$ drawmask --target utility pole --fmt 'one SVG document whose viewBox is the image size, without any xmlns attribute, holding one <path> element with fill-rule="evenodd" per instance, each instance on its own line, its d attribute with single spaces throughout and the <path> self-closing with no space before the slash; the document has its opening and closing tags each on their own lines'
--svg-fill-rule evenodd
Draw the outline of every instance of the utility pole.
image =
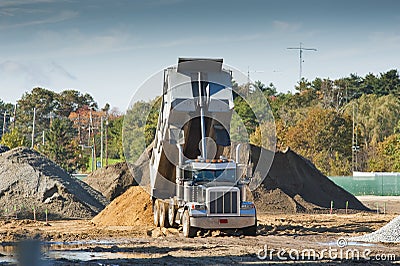
<svg viewBox="0 0 400 266">
<path fill-rule="evenodd" d="M 78 122 L 78 134 L 79 144 L 83 143 L 82 142 L 81 135 L 81 126 L 80 119 L 80 115 L 78 112 L 78 118 L 77 116 Z"/>
<path fill-rule="evenodd" d="M 104 134 L 103 131 L 103 126 L 104 120 L 102 115 L 101 117 L 101 124 L 100 128 L 101 131 L 100 136 L 101 134 L 101 139 L 100 143 L 101 141 L 100 150 L 101 148 L 100 155 L 100 168 L 103 168 L 103 151 L 104 147 L 103 140 L 104 136 L 102 135 Z"/>
<path fill-rule="evenodd" d="M 97 161 L 96 157 L 95 142 L 95 137 L 93 132 L 92 133 L 92 171 L 96 170 L 97 168 L 96 169 L 97 164 L 96 159 Z M 90 122 L 89 120 L 90 125 L 89 130 L 89 135 L 92 129 L 93 130 L 93 123 L 92 110 L 90 110 Z M 89 140 L 90 142 L 90 139 Z"/>
<path fill-rule="evenodd" d="M 31 148 L 32 150 L 34 146 L 34 142 L 35 128 L 36 112 L 36 107 L 34 107 L 33 120 L 32 130 L 31 141 Z"/>
<path fill-rule="evenodd" d="M 108 166 L 108 127 L 109 123 L 108 118 L 108 114 L 107 112 L 106 120 L 105 137 L 105 148 L 106 162 L 106 166 Z"/>
<path fill-rule="evenodd" d="M 15 127 L 16 119 L 16 115 L 17 105 L 16 103 L 14 107 L 13 118 L 13 130 Z"/>
<path fill-rule="evenodd" d="M 358 134 L 357 129 L 358 125 L 357 120 L 358 107 L 356 103 L 354 103 L 353 106 L 353 112 L 352 131 L 352 171 L 358 171 L 358 156 L 357 154 L 359 149 L 358 142 Z"/>
<path fill-rule="evenodd" d="M 4 136 L 6 129 L 6 121 L 7 111 L 4 112 L 3 127 L 2 132 L 2 136 Z"/>
<path fill-rule="evenodd" d="M 302 77 L 302 63 L 304 62 L 303 59 L 302 55 L 303 51 L 317 51 L 317 49 L 313 48 L 306 48 L 302 47 L 302 43 L 300 41 L 300 46 L 298 47 L 290 47 L 286 49 L 293 50 L 299 50 L 299 58 L 300 62 L 299 67 L 300 68 L 299 73 L 299 82 L 301 81 Z"/>
<path fill-rule="evenodd" d="M 88 127 L 88 146 L 90 146 L 91 138 L 91 131 L 92 129 L 91 130 L 92 115 L 90 110 L 89 124 Z"/>
</svg>

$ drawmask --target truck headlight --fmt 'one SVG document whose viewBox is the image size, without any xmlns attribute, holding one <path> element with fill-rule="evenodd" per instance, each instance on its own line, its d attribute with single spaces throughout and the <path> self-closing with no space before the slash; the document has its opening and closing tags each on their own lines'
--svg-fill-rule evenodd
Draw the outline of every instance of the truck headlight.
<svg viewBox="0 0 400 266">
<path fill-rule="evenodd" d="M 254 203 L 252 202 L 242 202 L 241 205 L 241 209 L 254 209 L 255 207 Z"/>
</svg>

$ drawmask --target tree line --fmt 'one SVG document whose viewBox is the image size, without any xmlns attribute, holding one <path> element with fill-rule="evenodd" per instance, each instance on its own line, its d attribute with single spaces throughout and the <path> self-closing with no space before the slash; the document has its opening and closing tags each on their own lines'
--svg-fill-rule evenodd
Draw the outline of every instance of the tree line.
<svg viewBox="0 0 400 266">
<path fill-rule="evenodd" d="M 327 78 L 317 78 L 311 81 L 303 78 L 295 87 L 295 92 L 279 93 L 273 83 L 266 85 L 260 81 L 249 84 L 234 84 L 236 90 L 247 93 L 250 98 L 258 97 L 252 87 L 259 89 L 268 100 L 275 121 L 276 133 L 276 150 L 284 150 L 289 147 L 310 160 L 326 175 L 349 175 L 353 171 L 400 171 L 400 78 L 397 70 L 390 70 L 376 75 L 370 73 L 363 77 L 353 74 L 347 77 L 334 80 Z M 133 160 L 139 157 L 144 147 L 150 144 L 153 140 L 157 125 L 159 108 L 161 104 L 160 96 L 154 100 L 135 102 L 124 115 L 110 109 L 109 104 L 100 109 L 93 97 L 74 90 L 66 90 L 60 93 L 41 88 L 34 88 L 31 92 L 25 93 L 17 102 L 17 109 L 14 105 L 0 101 L 0 122 L 2 138 L 0 143 L 11 147 L 30 146 L 40 151 L 69 171 L 86 171 L 89 167 L 89 158 L 93 155 L 99 157 L 106 146 L 105 158 L 123 160 L 125 155 Z M 254 112 L 242 97 L 235 95 L 235 110 L 246 128 L 251 143 L 263 146 L 260 130 L 271 126 L 257 123 Z M 122 134 L 130 145 L 123 153 Z M 256 112 L 266 108 L 265 103 L 260 102 Z M 32 141 L 34 111 L 36 113 L 35 128 Z M 149 113 L 148 117 L 143 117 L 143 113 Z"/>
<path fill-rule="evenodd" d="M 317 78 L 311 81 L 303 79 L 297 84 L 295 93 L 278 93 L 273 84 L 266 86 L 258 81 L 254 85 L 263 91 L 266 97 L 270 98 L 270 105 L 274 114 L 277 133 L 277 149 L 282 150 L 289 147 L 312 161 L 326 175 L 349 175 L 354 171 L 400 171 L 400 78 L 397 70 L 388 70 L 390 71 L 376 75 L 370 73 L 363 77 L 352 74 L 348 77 L 335 80 Z"/>
<path fill-rule="evenodd" d="M 119 114 L 111 111 L 108 104 L 103 108 L 99 109 L 98 104 L 91 95 L 74 90 L 65 90 L 59 93 L 38 87 L 22 95 L 15 105 L 0 101 L 0 111 L 3 115 L 0 124 L 2 128 L 0 144 L 13 148 L 21 146 L 27 146 L 39 151 L 68 171 L 72 172 L 85 171 L 90 167 L 89 158 L 100 157 L 101 130 L 103 127 L 103 141 L 107 135 L 107 153 L 111 159 L 121 159 L 122 154 L 116 147 L 120 144 L 121 126 L 123 117 Z"/>
</svg>

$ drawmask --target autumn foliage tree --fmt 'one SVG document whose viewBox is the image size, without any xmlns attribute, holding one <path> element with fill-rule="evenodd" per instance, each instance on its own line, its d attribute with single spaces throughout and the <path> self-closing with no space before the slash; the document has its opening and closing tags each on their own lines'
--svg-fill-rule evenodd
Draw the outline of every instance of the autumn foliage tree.
<svg viewBox="0 0 400 266">
<path fill-rule="evenodd" d="M 392 171 L 400 172 L 400 133 L 387 137 L 383 142 L 381 142 L 378 144 L 376 156 L 370 159 L 369 166 L 370 170 L 377 171 L 389 171 L 386 169 L 390 169 Z"/>
<path fill-rule="evenodd" d="M 306 157 L 312 160 L 316 165 L 320 169 L 325 173 L 329 173 L 335 175 L 347 174 L 350 168 L 348 166 L 351 160 L 351 149 L 350 145 L 352 136 L 352 122 L 350 117 L 341 115 L 330 109 L 314 108 L 309 110 L 306 118 L 295 125 L 295 126 L 288 129 L 286 137 L 286 145 Z"/>
<path fill-rule="evenodd" d="M 1 139 L 0 144 L 8 147 L 11 149 L 18 147 L 24 146 L 28 146 L 29 144 L 24 134 L 22 134 L 18 128 L 15 128 L 8 132 L 3 135 Z"/>
</svg>

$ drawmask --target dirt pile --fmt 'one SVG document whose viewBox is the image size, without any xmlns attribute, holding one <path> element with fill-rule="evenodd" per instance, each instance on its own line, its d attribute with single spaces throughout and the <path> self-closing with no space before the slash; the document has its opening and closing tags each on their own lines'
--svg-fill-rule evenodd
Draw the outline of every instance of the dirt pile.
<svg viewBox="0 0 400 266">
<path fill-rule="evenodd" d="M 251 193 L 247 199 L 255 201 L 259 212 L 279 212 L 283 213 L 312 212 L 326 211 L 330 206 L 332 200 L 335 208 L 344 208 L 347 200 L 349 203 L 349 208 L 359 210 L 367 210 L 367 208 L 351 194 L 346 191 L 335 184 L 325 176 L 308 160 L 290 150 L 283 152 L 276 152 L 273 163 L 267 176 L 264 180 L 261 186 Z M 96 224 L 105 225 L 151 225 L 152 221 L 152 209 L 149 195 L 140 187 L 136 186 L 130 188 L 123 194 L 117 198 L 98 215 L 93 220 Z M 140 173 L 140 177 L 150 174 L 141 170 L 148 170 L 148 161 L 143 159 L 134 172 Z M 257 162 L 260 152 L 260 147 L 250 146 L 251 154 L 250 158 L 253 163 Z"/>
<path fill-rule="evenodd" d="M 83 182 L 70 176 L 67 172 L 53 162 L 34 150 L 26 148 L 18 148 L 4 152 L 0 154 L 0 207 L 0 215 L 7 216 L 18 216 L 18 218 L 33 218 L 33 211 L 38 219 L 43 219 L 47 211 L 49 219 L 91 218 L 103 209 L 109 202 L 99 192 L 93 189 Z"/>
<path fill-rule="evenodd" d="M 289 149 L 285 152 L 276 152 L 270 171 L 260 187 L 253 192 L 254 199 L 259 211 L 269 212 L 270 211 L 279 211 L 287 213 L 296 212 L 316 212 L 330 207 L 331 201 L 334 203 L 334 208 L 344 209 L 346 205 L 346 201 L 348 201 L 348 208 L 358 210 L 369 210 L 355 197 L 337 185 L 324 175 L 307 159 Z M 251 146 L 251 161 L 257 162 L 261 147 Z"/>
<path fill-rule="evenodd" d="M 95 189 L 101 192 L 105 197 L 111 201 L 125 192 L 129 187 L 138 185 L 137 181 L 140 182 L 142 176 L 149 176 L 149 160 L 151 153 L 151 149 L 149 146 L 131 168 L 134 169 L 133 176 L 126 162 L 119 163 L 102 168 L 95 171 L 89 175 L 83 181 Z"/>
<path fill-rule="evenodd" d="M 112 200 L 114 199 L 126 191 L 129 187 L 133 185 L 137 185 L 133 177 L 128 168 L 127 164 L 124 162 L 122 163 L 118 163 L 114 165 L 107 166 L 103 168 L 97 170 L 87 176 L 83 181 L 93 188 L 97 190 L 103 194 L 107 199 Z"/>
<path fill-rule="evenodd" d="M 150 195 L 143 189 L 139 186 L 133 186 L 128 189 L 125 193 L 115 199 L 100 213 L 92 220 L 95 224 L 105 226 L 152 226 L 152 203 L 150 199 Z"/>
</svg>

